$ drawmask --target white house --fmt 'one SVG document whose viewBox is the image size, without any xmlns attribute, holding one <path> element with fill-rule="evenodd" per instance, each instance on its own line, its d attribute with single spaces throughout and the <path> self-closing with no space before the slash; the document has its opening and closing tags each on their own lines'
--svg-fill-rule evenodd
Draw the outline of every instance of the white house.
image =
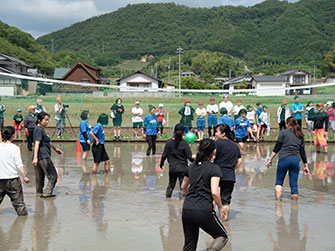
<svg viewBox="0 0 335 251">
<path fill-rule="evenodd" d="M 257 90 L 256 91 L 256 95 L 259 96 L 285 96 L 285 90 L 283 89 L 275 89 L 278 88 L 285 88 L 287 85 L 287 79 L 283 76 L 253 76 L 252 81 L 252 88 Z"/>
<path fill-rule="evenodd" d="M 298 68 L 296 69 L 292 69 L 287 71 L 280 75 L 286 77 L 288 85 L 288 86 L 293 87 L 299 87 L 307 85 L 310 83 L 310 73 L 307 72 Z M 310 94 L 310 89 L 299 89 L 299 92 L 302 94 Z M 291 93 L 295 91 L 293 90 L 291 90 Z M 287 94 L 289 94 L 289 91 L 287 91 Z"/>
<path fill-rule="evenodd" d="M 164 85 L 163 81 L 149 75 L 141 71 L 137 71 L 125 77 L 124 77 L 117 80 L 121 92 L 158 92 L 158 88 L 162 88 L 165 86 Z M 133 87 L 130 90 L 129 87 Z"/>
</svg>

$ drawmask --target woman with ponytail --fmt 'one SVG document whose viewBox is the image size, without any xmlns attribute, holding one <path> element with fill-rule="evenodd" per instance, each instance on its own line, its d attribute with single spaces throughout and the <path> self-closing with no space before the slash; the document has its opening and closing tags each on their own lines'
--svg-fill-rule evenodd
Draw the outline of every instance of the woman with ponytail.
<svg viewBox="0 0 335 251">
<path fill-rule="evenodd" d="M 291 196 L 292 200 L 298 200 L 298 177 L 300 169 L 300 156 L 304 164 L 304 173 L 308 175 L 309 171 L 305 152 L 305 148 L 304 135 L 300 127 L 298 121 L 295 117 L 292 116 L 287 118 L 286 123 L 287 129 L 280 131 L 277 141 L 269 160 L 266 164 L 268 168 L 272 165 L 272 161 L 274 157 L 278 154 L 278 162 L 276 175 L 275 194 L 275 199 L 280 200 L 282 195 L 283 185 L 284 180 L 287 172 L 289 173 L 289 180 L 291 191 Z"/>
<path fill-rule="evenodd" d="M 208 249 L 209 250 L 221 250 L 226 244 L 228 240 L 228 236 L 226 230 L 217 216 L 213 204 L 213 200 L 214 200 L 219 210 L 221 219 L 224 215 L 224 210 L 221 201 L 219 187 L 221 172 L 220 167 L 210 162 L 214 159 L 216 152 L 214 140 L 208 139 L 203 139 L 200 143 L 195 162 L 186 170 L 184 179 L 182 184 L 182 188 L 186 195 L 183 207 L 182 216 L 182 220 L 185 240 L 183 250 L 191 251 L 196 250 L 199 233 L 199 228 L 200 228 L 213 237 L 213 241 Z"/>
<path fill-rule="evenodd" d="M 232 195 L 234 189 L 234 185 L 236 181 L 235 169 L 238 168 L 242 161 L 240 150 L 238 146 L 233 140 L 233 133 L 230 128 L 228 124 L 219 124 L 216 128 L 216 139 L 215 143 L 216 147 L 216 156 L 214 162 L 216 164 L 221 168 L 222 176 L 220 181 L 221 195 L 221 199 L 224 211 L 224 215 L 222 219 L 225 221 L 227 221 L 229 217 L 230 206 Z"/>
<path fill-rule="evenodd" d="M 192 157 L 192 153 L 189 144 L 183 139 L 184 131 L 184 125 L 178 123 L 174 128 L 174 138 L 167 141 L 165 145 L 160 164 L 160 168 L 164 170 L 164 163 L 167 158 L 169 165 L 169 182 L 168 186 L 166 190 L 166 198 L 170 198 L 175 186 L 178 178 L 180 187 L 186 170 L 188 166 L 188 159 L 192 162 L 195 160 Z"/>
</svg>

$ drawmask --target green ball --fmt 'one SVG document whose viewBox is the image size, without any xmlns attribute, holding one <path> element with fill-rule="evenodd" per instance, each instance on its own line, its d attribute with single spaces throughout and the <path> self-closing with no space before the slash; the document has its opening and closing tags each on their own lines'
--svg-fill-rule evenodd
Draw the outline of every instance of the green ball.
<svg viewBox="0 0 335 251">
<path fill-rule="evenodd" d="M 189 144 L 190 142 L 190 144 L 194 142 L 196 138 L 196 135 L 194 133 L 190 132 L 189 132 L 185 135 L 185 139 Z"/>
</svg>

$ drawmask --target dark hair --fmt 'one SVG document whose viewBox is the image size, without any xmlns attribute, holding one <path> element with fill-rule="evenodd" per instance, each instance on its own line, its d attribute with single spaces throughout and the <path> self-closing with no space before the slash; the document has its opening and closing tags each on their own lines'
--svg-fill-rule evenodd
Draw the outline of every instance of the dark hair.
<svg viewBox="0 0 335 251">
<path fill-rule="evenodd" d="M 45 117 L 50 117 L 50 115 L 48 113 L 44 112 L 40 112 L 37 116 L 36 125 L 38 125 L 38 123 L 42 121 Z"/>
<path fill-rule="evenodd" d="M 102 124 L 103 125 L 108 125 L 108 115 L 104 113 L 103 113 L 99 115 L 97 122 Z"/>
<path fill-rule="evenodd" d="M 117 98 L 115 101 L 115 103 L 118 103 L 119 99 L 120 100 L 122 104 L 122 99 L 121 98 Z"/>
<path fill-rule="evenodd" d="M 256 105 L 257 106 L 262 105 L 262 103 L 261 102 L 257 102 Z"/>
<path fill-rule="evenodd" d="M 182 139 L 183 136 L 185 131 L 184 126 L 185 125 L 183 125 L 179 123 L 180 124 L 176 124 L 174 128 L 175 128 L 174 131 L 174 140 L 177 147 L 178 147 L 179 144 Z"/>
<path fill-rule="evenodd" d="M 241 109 L 238 114 L 240 116 L 243 114 L 247 114 L 247 110 L 245 109 Z"/>
<path fill-rule="evenodd" d="M 87 120 L 88 118 L 89 111 L 88 110 L 84 110 L 81 114 L 80 116 L 82 120 Z"/>
<path fill-rule="evenodd" d="M 215 142 L 213 140 L 209 139 L 205 139 L 200 142 L 197 155 L 196 154 L 195 164 L 199 164 L 200 162 L 204 160 L 208 160 L 212 156 L 213 152 L 216 148 L 215 146 Z"/>
<path fill-rule="evenodd" d="M 234 135 L 232 131 L 229 126 L 230 125 L 224 124 L 220 124 L 216 126 L 215 130 L 217 131 L 219 128 L 220 133 L 224 134 L 222 133 L 224 133 L 228 139 L 232 140 L 234 139 Z"/>
<path fill-rule="evenodd" d="M 223 106 L 220 110 L 220 112 L 222 115 L 227 114 L 227 109 L 224 107 Z"/>
<path fill-rule="evenodd" d="M 286 124 L 291 125 L 289 126 L 293 129 L 292 130 L 296 137 L 301 138 L 299 139 L 304 139 L 304 135 L 299 124 L 298 125 L 298 121 L 295 117 L 291 116 L 287 118 L 286 123 Z"/>
<path fill-rule="evenodd" d="M 2 139 L 3 141 L 7 141 L 15 134 L 15 130 L 13 126 L 8 126 L 4 127 L 1 134 L 2 134 Z"/>
</svg>

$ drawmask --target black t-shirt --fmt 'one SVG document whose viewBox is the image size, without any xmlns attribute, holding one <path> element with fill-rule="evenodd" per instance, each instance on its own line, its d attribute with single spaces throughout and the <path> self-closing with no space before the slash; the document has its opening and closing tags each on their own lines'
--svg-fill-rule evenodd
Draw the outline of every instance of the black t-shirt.
<svg viewBox="0 0 335 251">
<path fill-rule="evenodd" d="M 236 161 L 237 163 L 238 158 L 241 158 L 240 150 L 237 144 L 232 141 L 228 139 L 218 139 L 220 140 L 215 141 L 216 149 L 216 155 L 214 163 L 218 165 L 221 169 L 222 173 L 222 180 L 229 181 L 234 181 L 236 180 L 235 171 Z"/>
<path fill-rule="evenodd" d="M 190 182 L 189 191 L 184 202 L 183 209 L 189 210 L 200 211 L 213 211 L 213 200 L 211 190 L 211 177 L 221 177 L 221 171 L 219 167 L 209 161 L 205 161 L 197 165 L 193 164 L 185 171 L 185 176 L 188 177 Z"/>
<path fill-rule="evenodd" d="M 38 160 L 51 157 L 50 143 L 50 139 L 46 132 L 45 132 L 44 128 L 39 127 L 41 126 L 36 126 L 34 131 L 33 138 L 34 141 L 40 141 L 39 149 L 38 154 Z"/>
<path fill-rule="evenodd" d="M 171 139 L 166 142 L 162 156 L 160 166 L 163 166 L 166 159 L 168 160 L 169 166 L 169 172 L 184 172 L 188 166 L 188 161 L 189 159 L 192 163 L 194 160 L 192 157 L 192 153 L 189 145 L 186 141 L 182 140 L 179 142 L 178 147 L 174 141 L 175 140 Z"/>
</svg>

